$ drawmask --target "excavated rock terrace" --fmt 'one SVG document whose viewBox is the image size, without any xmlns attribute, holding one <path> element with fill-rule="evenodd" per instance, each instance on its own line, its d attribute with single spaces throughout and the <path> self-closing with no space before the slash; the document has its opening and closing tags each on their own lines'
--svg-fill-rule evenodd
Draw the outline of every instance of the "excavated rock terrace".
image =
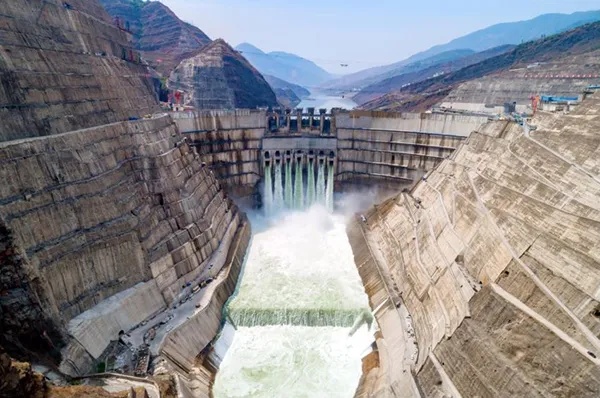
<svg viewBox="0 0 600 398">
<path fill-rule="evenodd" d="M 443 162 L 410 192 L 398 195 L 365 213 L 367 222 L 354 221 L 348 228 L 357 263 L 381 328 L 378 344 L 381 365 L 364 376 L 359 396 L 388 396 L 467 397 L 562 396 L 595 397 L 600 393 L 600 339 L 600 199 L 600 95 L 594 94 L 570 115 L 541 113 L 532 120 L 537 129 L 533 131 L 508 121 L 491 122 L 472 134 L 452 156 Z"/>
</svg>

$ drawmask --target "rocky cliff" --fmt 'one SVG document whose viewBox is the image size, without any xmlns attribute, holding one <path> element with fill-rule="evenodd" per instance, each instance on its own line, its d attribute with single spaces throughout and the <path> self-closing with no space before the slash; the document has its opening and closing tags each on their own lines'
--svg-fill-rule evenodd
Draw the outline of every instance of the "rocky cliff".
<svg viewBox="0 0 600 398">
<path fill-rule="evenodd" d="M 124 120 L 130 117 L 144 115 L 156 109 L 156 101 L 146 68 L 138 62 L 139 58 L 128 43 L 126 34 L 115 27 L 110 18 L 97 2 L 70 1 L 66 7 L 61 1 L 24 0 L 20 1 L 3 1 L 0 5 L 1 32 L 0 71 L 0 141 L 46 135 Z"/>
<path fill-rule="evenodd" d="M 144 77 L 136 74 L 142 66 L 115 56 L 128 46 L 125 33 L 114 25 L 96 0 L 61 2 L 29 0 L 1 3 L 4 34 L 0 40 L 3 89 L 0 94 L 17 102 L 1 109 L 3 122 L 0 127 L 0 214 L 0 344 L 17 356 L 58 364 L 64 373 L 75 375 L 89 372 L 109 342 L 180 298 L 182 289 L 208 276 L 215 253 L 228 254 L 230 238 L 243 222 L 237 208 L 226 198 L 218 181 L 187 145 L 169 116 L 130 121 L 120 121 L 155 109 L 156 104 Z"/>
<path fill-rule="evenodd" d="M 236 51 L 232 48 L 222 39 L 218 39 L 204 48 L 194 56 L 183 61 L 171 74 L 168 84 L 171 90 L 182 90 L 185 94 L 185 103 L 199 109 L 225 109 L 267 107 L 277 105 L 277 99 L 272 89 L 259 72 L 255 69 Z"/>
<path fill-rule="evenodd" d="M 123 26 L 128 27 L 133 35 L 135 48 L 141 52 L 145 60 L 149 62 L 151 66 L 166 76 L 185 58 L 211 42 L 209 37 L 196 27 L 181 20 L 165 5 L 157 1 L 144 2 L 139 0 L 99 0 L 111 16 L 120 19 Z"/>
<path fill-rule="evenodd" d="M 390 396 L 467 397 L 562 396 L 595 397 L 600 393 L 600 339 L 600 295 L 600 250 L 600 134 L 600 96 L 596 94 L 585 101 L 577 111 L 569 115 L 539 114 L 533 121 L 539 128 L 531 132 L 507 121 L 493 122 L 473 133 L 456 152 L 411 191 L 395 197 L 365 213 L 367 221 L 354 223 L 348 228 L 358 267 L 369 293 L 383 336 L 378 345 L 381 365 L 363 379 L 362 396 Z"/>
</svg>

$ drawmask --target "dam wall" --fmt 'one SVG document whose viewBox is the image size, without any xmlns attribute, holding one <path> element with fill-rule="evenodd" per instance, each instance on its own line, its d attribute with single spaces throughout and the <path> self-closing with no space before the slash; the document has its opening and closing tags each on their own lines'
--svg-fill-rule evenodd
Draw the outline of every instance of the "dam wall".
<svg viewBox="0 0 600 398">
<path fill-rule="evenodd" d="M 600 390 L 600 372 L 598 365 L 600 317 L 598 318 L 600 278 L 596 264 L 600 261 L 597 242 L 600 235 L 600 190 L 598 154 L 600 150 L 598 131 L 600 98 L 596 95 L 586 101 L 571 115 L 538 114 L 533 122 L 539 128 L 534 132 L 523 131 L 522 127 L 508 122 L 492 122 L 472 134 L 449 159 L 445 160 L 410 192 L 400 194 L 365 213 L 365 221 L 362 225 L 369 252 L 355 239 L 351 239 L 356 258 L 368 258 L 357 265 L 373 269 L 369 255 L 380 269 L 381 281 L 360 271 L 374 305 L 382 302 L 382 295 L 387 295 L 409 313 L 418 352 L 416 356 L 403 358 L 415 376 L 420 395 L 425 397 L 462 396 L 509 397 L 514 396 L 597 396 Z M 393 387 L 401 366 L 383 362 L 376 374 L 364 380 L 363 390 L 382 391 Z M 386 349 L 400 345 L 397 331 L 388 332 L 384 325 L 381 329 Z M 410 338 L 405 338 L 403 346 L 410 345 Z M 385 322 L 376 314 L 379 323 Z"/>
<path fill-rule="evenodd" d="M 0 5 L 0 31 L 2 35 L 2 47 L 0 54 L 0 142 L 30 137 L 50 135 L 124 120 L 155 112 L 158 108 L 157 103 L 147 69 L 140 61 L 137 54 L 129 44 L 127 34 L 117 28 L 97 1 L 69 1 L 70 8 L 64 6 L 61 0 L 24 0 L 20 1 L 3 1 Z"/>
<path fill-rule="evenodd" d="M 229 192 L 237 196 L 248 196 L 255 192 L 264 172 L 262 163 L 265 151 L 295 154 L 301 151 L 323 151 L 336 157 L 335 178 L 339 189 L 356 184 L 367 185 L 371 184 L 388 185 L 393 188 L 410 185 L 450 155 L 459 144 L 473 131 L 487 121 L 487 117 L 433 114 L 415 114 L 357 111 L 314 114 L 314 110 L 309 109 L 309 113 L 296 112 L 283 114 L 276 112 L 242 110 L 232 111 L 212 111 L 177 113 L 172 116 L 182 133 L 196 150 L 203 161 L 212 168 Z"/>
<path fill-rule="evenodd" d="M 261 178 L 260 157 L 261 139 L 265 136 L 266 124 L 266 113 L 262 111 L 239 110 L 231 111 L 198 111 L 172 114 L 180 131 L 199 155 L 202 161 L 209 165 L 224 186 L 233 196 L 244 197 L 251 196 Z"/>
<path fill-rule="evenodd" d="M 176 300 L 184 284 L 196 281 L 207 268 L 209 258 L 217 250 L 232 220 L 231 213 L 235 206 L 226 199 L 220 185 L 208 168 L 204 167 L 188 145 L 183 142 L 169 116 L 148 120 L 118 123 L 46 137 L 0 143 L 0 178 L 5 182 L 0 188 L 0 217 L 9 242 L 20 281 L 3 279 L 3 308 L 20 314 L 3 314 L 3 322 L 11 316 L 28 318 L 21 327 L 2 328 L 13 342 L 38 348 L 27 336 L 51 334 L 55 328 L 69 343 L 63 351 L 63 370 L 69 374 L 81 374 L 99 356 L 110 340 L 117 340 L 119 331 L 129 329 Z M 44 325 L 54 326 L 45 331 Z"/>
<path fill-rule="evenodd" d="M 359 183 L 364 185 L 388 183 L 392 188 L 411 185 L 425 173 L 433 168 L 452 153 L 462 140 L 482 124 L 486 122 L 488 118 L 456 115 L 422 114 L 359 111 L 336 114 L 335 123 L 338 142 L 338 164 L 336 179 L 342 185 Z"/>
</svg>

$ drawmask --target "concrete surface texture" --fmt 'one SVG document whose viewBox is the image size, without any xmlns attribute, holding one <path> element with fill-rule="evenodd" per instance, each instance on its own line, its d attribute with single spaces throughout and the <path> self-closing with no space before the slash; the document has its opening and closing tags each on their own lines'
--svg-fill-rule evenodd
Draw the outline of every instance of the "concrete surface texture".
<svg viewBox="0 0 600 398">
<path fill-rule="evenodd" d="M 600 199 L 600 95 L 595 94 L 569 115 L 539 113 L 532 122 L 539 127 L 534 132 L 507 121 L 491 122 L 472 134 L 449 159 L 445 160 L 409 193 L 400 194 L 365 213 L 366 221 L 356 220 L 348 229 L 356 260 L 381 329 L 378 345 L 381 363 L 364 377 L 359 396 L 493 397 L 536 396 L 565 396 L 594 397 L 600 395 L 600 341 L 597 336 L 600 332 Z M 418 355 L 409 355 L 416 342 Z"/>
<path fill-rule="evenodd" d="M 3 1 L 0 5 L 0 31 L 2 35 L 2 47 L 0 51 L 0 68 L 2 83 L 0 91 L 0 141 L 53 134 L 125 120 L 130 117 L 145 115 L 158 109 L 146 66 L 142 64 L 128 42 L 126 33 L 118 29 L 96 0 L 86 1 L 81 0 L 69 1 L 66 8 L 60 0 L 23 0 L 19 1 Z"/>
<path fill-rule="evenodd" d="M 474 130 L 487 121 L 488 117 L 455 115 L 372 112 L 361 111 L 337 112 L 332 116 L 332 132 L 321 135 L 267 131 L 267 111 L 236 110 L 232 111 L 212 111 L 175 113 L 173 117 L 181 133 L 188 138 L 204 162 L 213 169 L 225 188 L 233 195 L 246 198 L 256 192 L 257 184 L 261 181 L 263 173 L 261 150 L 272 148 L 283 150 L 288 149 L 309 148 L 316 139 L 336 140 L 334 144 L 318 145 L 319 149 L 335 147 L 337 158 L 335 170 L 337 190 L 341 190 L 348 184 L 388 184 L 394 188 L 410 185 L 452 153 L 457 146 Z M 286 138 L 289 147 L 284 149 Z"/>
</svg>

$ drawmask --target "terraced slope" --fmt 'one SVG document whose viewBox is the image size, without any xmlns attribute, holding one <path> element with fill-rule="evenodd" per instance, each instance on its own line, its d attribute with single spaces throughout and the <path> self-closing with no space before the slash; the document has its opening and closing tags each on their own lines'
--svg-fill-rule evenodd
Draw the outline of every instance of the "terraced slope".
<svg viewBox="0 0 600 398">
<path fill-rule="evenodd" d="M 47 135 L 119 121 L 135 116 L 142 116 L 155 110 L 157 105 L 146 67 L 140 64 L 137 55 L 128 43 L 126 34 L 115 27 L 110 18 L 96 1 L 69 1 L 70 8 L 64 7 L 62 1 L 24 0 L 20 1 L 4 1 L 0 3 L 0 120 L 0 141 Z"/>
<path fill-rule="evenodd" d="M 181 20 L 166 6 L 160 2 L 156 1 L 143 2 L 138 0 L 99 0 L 111 16 L 120 18 L 124 26 L 128 26 L 134 37 L 135 48 L 141 52 L 145 60 L 149 62 L 151 66 L 161 73 L 166 76 L 184 59 L 211 42 L 210 38 L 198 28 Z"/>
<path fill-rule="evenodd" d="M 426 397 L 458 396 L 467 397 L 562 396 L 597 397 L 600 393 L 600 266 L 600 94 L 588 98 L 573 115 L 539 114 L 534 120 L 538 130 L 525 133 L 520 126 L 504 121 L 490 123 L 470 137 L 456 152 L 410 192 L 401 194 L 370 211 L 366 223 L 355 222 L 349 230 L 360 272 L 365 282 L 383 334 L 379 346 L 382 364 L 363 379 L 362 396 L 407 396 L 414 386 Z"/>
<path fill-rule="evenodd" d="M 246 108 L 253 109 L 260 107 L 277 106 L 277 100 L 274 92 L 259 72 L 251 66 L 249 62 L 223 40 L 219 38 L 193 56 L 185 60 L 171 73 L 168 83 L 169 88 L 173 90 L 182 90 L 185 94 L 183 103 L 193 106 L 198 109 L 225 109 Z"/>
</svg>

